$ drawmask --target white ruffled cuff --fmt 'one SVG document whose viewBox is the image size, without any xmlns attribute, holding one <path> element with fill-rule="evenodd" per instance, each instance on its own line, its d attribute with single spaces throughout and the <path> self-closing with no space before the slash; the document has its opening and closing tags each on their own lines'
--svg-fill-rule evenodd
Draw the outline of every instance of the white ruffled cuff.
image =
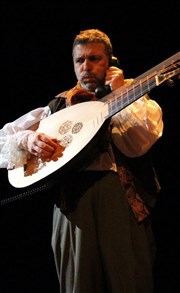
<svg viewBox="0 0 180 293">
<path fill-rule="evenodd" d="M 27 152 L 24 150 L 19 148 L 17 144 L 17 140 L 14 138 L 10 138 L 4 145 L 2 149 L 1 150 L 0 162 L 1 168 L 13 169 L 19 167 L 23 166 L 27 161 Z"/>
</svg>

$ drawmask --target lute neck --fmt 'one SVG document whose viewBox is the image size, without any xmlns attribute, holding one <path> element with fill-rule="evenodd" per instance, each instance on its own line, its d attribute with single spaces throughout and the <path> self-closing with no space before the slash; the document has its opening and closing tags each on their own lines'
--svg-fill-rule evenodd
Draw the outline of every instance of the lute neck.
<svg viewBox="0 0 180 293">
<path fill-rule="evenodd" d="M 134 79 L 130 85 L 125 85 L 115 90 L 101 99 L 104 103 L 108 103 L 109 113 L 107 118 L 112 116 L 144 95 L 150 92 L 154 88 L 174 77 L 180 74 L 180 51 L 174 55 L 157 65 L 141 75 Z"/>
</svg>

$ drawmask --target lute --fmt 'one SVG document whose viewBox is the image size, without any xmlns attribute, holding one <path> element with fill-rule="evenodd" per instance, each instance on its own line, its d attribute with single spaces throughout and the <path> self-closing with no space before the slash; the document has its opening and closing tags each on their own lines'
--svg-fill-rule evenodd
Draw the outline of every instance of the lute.
<svg viewBox="0 0 180 293">
<path fill-rule="evenodd" d="M 27 187 L 45 179 L 49 180 L 53 177 L 60 180 L 61 176 L 73 170 L 77 170 L 83 167 L 84 162 L 90 157 L 99 142 L 100 135 L 107 126 L 106 126 L 108 119 L 138 99 L 145 94 L 150 92 L 154 88 L 166 82 L 171 81 L 173 77 L 180 77 L 180 51 L 162 62 L 136 78 L 134 80 L 129 86 L 125 85 L 102 98 L 101 100 L 84 102 L 61 110 L 40 121 L 36 129 L 37 132 L 42 132 L 53 137 L 56 137 L 64 149 L 60 157 L 55 160 L 44 162 L 40 159 L 34 157 L 34 161 L 30 160 L 28 164 L 33 164 L 30 167 L 31 171 L 28 175 L 27 170 L 27 166 L 19 167 L 12 170 L 8 170 L 8 179 L 11 185 L 17 188 L 22 188 Z"/>
</svg>

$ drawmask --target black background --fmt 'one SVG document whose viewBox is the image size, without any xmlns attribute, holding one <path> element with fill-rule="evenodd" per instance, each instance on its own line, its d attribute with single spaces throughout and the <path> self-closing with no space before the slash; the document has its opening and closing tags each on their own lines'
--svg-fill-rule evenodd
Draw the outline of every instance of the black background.
<svg viewBox="0 0 180 293">
<path fill-rule="evenodd" d="M 39 1 L 35 3 L 7 3 L 1 2 L 1 92 L 0 127 L 32 109 L 46 105 L 51 98 L 60 92 L 73 86 L 76 81 L 73 70 L 71 50 L 74 37 L 81 30 L 89 28 L 99 28 L 110 36 L 114 49 L 114 55 L 118 57 L 126 78 L 136 77 L 179 51 L 179 23 L 180 1 L 170 1 L 168 5 L 161 1 L 138 3 L 134 1 L 101 3 L 90 1 L 78 1 L 71 3 L 55 1 L 47 2 Z M 1 206 L 1 229 L 0 292 L 5 293 L 49 292 L 53 293 L 58 292 L 58 287 L 51 249 L 50 242 L 51 231 L 52 203 L 51 197 L 34 196 Z M 179 80 L 175 80 L 174 86 L 170 87 L 164 84 L 152 90 L 150 95 L 162 106 L 165 126 L 163 136 L 152 149 L 157 172 L 161 182 L 162 188 L 153 215 L 154 231 L 156 236 L 158 249 L 155 275 L 157 292 L 178 292 L 180 287 L 180 280 L 179 263 L 180 259 L 179 220 L 180 196 L 178 191 L 179 181 L 178 173 L 179 161 L 179 146 L 178 142 L 179 126 L 179 111 L 180 101 Z M 0 184 L 1 198 L 8 195 L 10 188 L 6 170 L 0 169 Z"/>
</svg>

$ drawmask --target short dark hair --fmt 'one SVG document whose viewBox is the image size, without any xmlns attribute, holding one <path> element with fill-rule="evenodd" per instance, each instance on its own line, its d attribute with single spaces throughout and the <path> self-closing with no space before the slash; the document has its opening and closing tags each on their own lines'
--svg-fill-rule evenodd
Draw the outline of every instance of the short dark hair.
<svg viewBox="0 0 180 293">
<path fill-rule="evenodd" d="M 104 44 L 105 51 L 108 57 L 110 58 L 113 54 L 113 50 L 110 38 L 103 32 L 98 29 L 86 29 L 88 30 L 83 30 L 75 37 L 72 48 L 72 53 L 74 48 L 74 47 L 79 44 L 96 43 L 100 43 Z"/>
</svg>

